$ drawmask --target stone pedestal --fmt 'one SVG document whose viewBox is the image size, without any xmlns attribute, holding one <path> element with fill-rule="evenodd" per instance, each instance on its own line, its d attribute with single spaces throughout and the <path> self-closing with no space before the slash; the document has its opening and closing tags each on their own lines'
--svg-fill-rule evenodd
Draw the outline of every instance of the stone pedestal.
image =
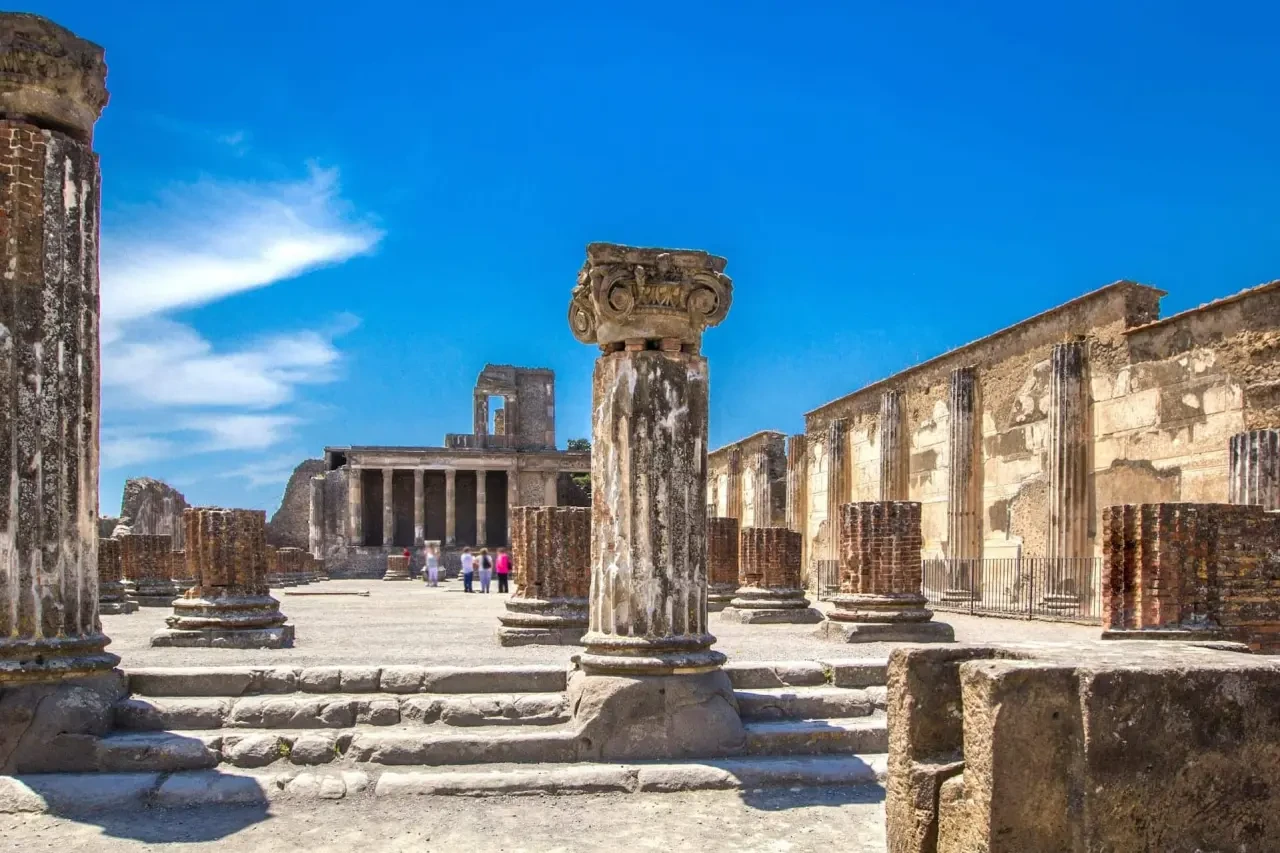
<svg viewBox="0 0 1280 853">
<path fill-rule="evenodd" d="M 171 576 L 171 537 L 167 535 L 129 534 L 119 538 L 123 573 L 131 584 L 134 597 L 138 605 L 145 607 L 171 607 L 179 592 Z"/>
<path fill-rule="evenodd" d="M 397 555 L 389 555 L 387 558 L 387 568 L 382 579 L 385 581 L 406 581 L 410 580 L 409 559 L 401 554 Z"/>
<path fill-rule="evenodd" d="M 949 642 L 955 639 L 950 625 L 931 621 L 933 616 L 921 591 L 921 506 L 919 502 L 889 501 L 844 504 L 840 509 L 839 528 L 841 551 L 841 593 L 833 599 L 834 607 L 819 633 L 823 638 L 845 642 Z"/>
<path fill-rule="evenodd" d="M 593 380 L 592 483 L 592 576 L 586 651 L 578 658 L 582 673 L 572 679 L 569 690 L 583 753 L 606 759 L 724 755 L 744 748 L 745 737 L 730 684 L 707 628 L 706 472 L 708 385 L 707 361 L 699 354 L 702 330 L 721 321 L 728 311 L 733 287 L 723 272 L 724 260 L 702 252 L 640 249 L 610 244 L 591 244 L 570 303 L 569 323 L 579 341 L 601 345 Z"/>
<path fill-rule="evenodd" d="M 190 564 L 196 571 L 197 583 L 173 604 L 175 613 L 166 620 L 169 627 L 156 633 L 151 639 L 152 646 L 224 647 L 229 648 L 279 648 L 293 645 L 294 630 L 280 611 L 278 601 L 271 597 L 265 580 L 266 570 L 265 513 L 261 511 L 203 507 L 185 509 L 184 516 L 186 547 Z"/>
<path fill-rule="evenodd" d="M 138 610 L 138 604 L 130 598 L 130 590 L 123 578 L 120 543 L 114 539 L 99 539 L 98 545 L 99 613 L 104 614 L 126 614 Z"/>
<path fill-rule="evenodd" d="M 708 610 L 712 612 L 723 610 L 733 598 L 739 584 L 739 522 L 737 518 L 721 517 L 709 517 L 707 521 Z"/>
<path fill-rule="evenodd" d="M 721 618 L 742 623 L 817 623 L 824 619 L 820 611 L 810 607 L 801 584 L 801 556 L 802 534 L 782 528 L 746 528 L 741 531 L 739 560 L 741 585 L 727 608 L 722 611 Z"/>
<path fill-rule="evenodd" d="M 514 595 L 506 602 L 506 613 L 499 617 L 498 640 L 504 646 L 534 644 L 563 645 L 579 643 L 588 625 L 588 601 L 591 561 L 590 530 L 591 516 L 589 509 L 569 507 L 514 507 L 511 512 Z"/>
</svg>

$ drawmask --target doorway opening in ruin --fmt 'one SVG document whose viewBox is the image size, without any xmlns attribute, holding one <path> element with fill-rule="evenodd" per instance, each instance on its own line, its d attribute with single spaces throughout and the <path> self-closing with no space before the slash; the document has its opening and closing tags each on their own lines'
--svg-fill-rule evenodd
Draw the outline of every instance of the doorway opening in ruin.
<svg viewBox="0 0 1280 853">
<path fill-rule="evenodd" d="M 477 487 L 476 472 L 459 470 L 455 476 L 455 532 L 456 542 L 460 545 L 476 545 L 477 522 L 476 503 Z"/>
<path fill-rule="evenodd" d="M 557 506 L 591 507 L 590 472 L 560 472 L 557 476 L 556 488 Z"/>
<path fill-rule="evenodd" d="M 425 471 L 424 476 L 424 536 L 425 540 L 446 541 L 446 487 L 446 475 L 444 471 Z"/>
<path fill-rule="evenodd" d="M 492 395 L 488 396 L 488 415 L 487 434 L 492 435 L 506 435 L 508 430 L 506 401 L 503 396 Z"/>
<path fill-rule="evenodd" d="M 383 478 L 381 469 L 362 469 L 360 473 L 362 494 L 362 524 L 363 540 L 360 544 L 367 546 L 381 546 L 383 542 Z"/>
<path fill-rule="evenodd" d="M 481 472 L 486 476 L 486 541 L 489 547 L 508 544 L 507 492 L 508 486 L 508 474 L 504 471 Z"/>
<path fill-rule="evenodd" d="M 414 547 L 414 470 L 395 470 L 393 474 L 392 482 L 393 502 L 393 544 L 400 547 Z"/>
</svg>

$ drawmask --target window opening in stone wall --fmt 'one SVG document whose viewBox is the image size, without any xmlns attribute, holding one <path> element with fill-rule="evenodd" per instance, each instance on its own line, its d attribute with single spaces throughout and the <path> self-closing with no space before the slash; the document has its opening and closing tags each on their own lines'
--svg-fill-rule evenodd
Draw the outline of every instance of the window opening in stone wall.
<svg viewBox="0 0 1280 853">
<path fill-rule="evenodd" d="M 506 423 L 507 412 L 504 397 L 491 394 L 488 398 L 488 419 L 487 432 L 491 435 L 506 435 L 513 430 L 514 425 Z"/>
</svg>

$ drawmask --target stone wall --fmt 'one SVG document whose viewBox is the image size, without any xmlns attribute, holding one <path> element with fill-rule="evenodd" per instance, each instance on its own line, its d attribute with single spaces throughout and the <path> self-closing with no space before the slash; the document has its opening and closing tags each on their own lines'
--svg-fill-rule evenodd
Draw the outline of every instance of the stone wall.
<svg viewBox="0 0 1280 853">
<path fill-rule="evenodd" d="M 325 473 L 325 461 L 321 459 L 305 459 L 294 470 L 286 486 L 280 505 L 267 524 L 267 542 L 277 547 L 293 547 L 305 549 L 309 547 L 310 525 L 311 477 Z"/>
<path fill-rule="evenodd" d="M 1103 514 L 1104 574 L 1103 624 L 1114 636 L 1125 636 L 1127 631 L 1174 631 L 1203 632 L 1248 644 L 1254 651 L 1280 653 L 1280 514 L 1267 512 L 1260 506 L 1216 504 L 1163 503 L 1106 507 Z"/>
<path fill-rule="evenodd" d="M 121 516 L 127 519 L 133 533 L 139 534 L 171 536 L 174 550 L 184 548 L 183 510 L 189 507 L 184 495 L 163 481 L 145 477 L 127 479 L 123 490 Z"/>
<path fill-rule="evenodd" d="M 738 518 L 743 527 L 786 526 L 787 466 L 786 436 L 780 432 L 764 431 L 708 453 L 708 498 L 709 510 L 713 516 Z"/>
</svg>

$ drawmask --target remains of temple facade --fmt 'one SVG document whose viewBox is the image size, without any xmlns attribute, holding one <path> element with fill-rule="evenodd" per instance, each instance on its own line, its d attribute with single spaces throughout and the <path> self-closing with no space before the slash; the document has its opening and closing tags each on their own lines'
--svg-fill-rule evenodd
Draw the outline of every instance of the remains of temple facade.
<svg viewBox="0 0 1280 853">
<path fill-rule="evenodd" d="M 723 610 L 733 598 L 739 586 L 739 548 L 740 528 L 739 521 L 735 518 L 713 516 L 707 519 L 708 608 L 713 612 Z"/>
<path fill-rule="evenodd" d="M 850 642 L 909 642 L 952 641 L 955 635 L 949 625 L 933 621 L 920 587 L 922 578 L 920 503 L 908 501 L 874 501 L 847 504 L 841 507 L 839 522 L 841 573 L 840 594 L 833 599 L 835 606 L 820 630 L 820 635 L 828 639 Z"/>
<path fill-rule="evenodd" d="M 513 511 L 512 553 L 514 589 L 505 604 L 506 612 L 499 617 L 498 641 L 504 646 L 537 644 L 552 645 L 579 644 L 588 624 L 588 600 L 591 572 L 591 510 L 577 507 L 515 507 Z"/>
<path fill-rule="evenodd" d="M 771 431 L 764 431 L 708 453 L 708 511 L 711 516 L 736 518 L 742 527 L 762 527 L 785 526 L 787 515 L 787 479 L 788 461 L 785 434 Z"/>
<path fill-rule="evenodd" d="M 560 495 L 578 493 L 561 482 L 590 469 L 590 452 L 556 450 L 554 375 L 550 370 L 486 365 L 474 388 L 475 419 L 471 433 L 445 435 L 444 447 L 385 447 L 357 446 L 325 448 L 325 472 L 309 479 L 309 550 L 324 561 L 331 576 L 382 576 L 388 556 L 407 547 L 420 551 L 426 540 L 443 541 L 446 566 L 455 565 L 460 548 L 509 545 L 511 506 L 556 506 Z M 491 400 L 501 399 L 503 418 L 490 425 Z M 276 535 L 290 537 L 282 520 Z M 282 507 L 294 498 L 287 492 Z"/>
<path fill-rule="evenodd" d="M 166 620 L 168 627 L 153 635 L 150 645 L 237 648 L 279 648 L 292 645 L 294 630 L 280 611 L 278 601 L 270 596 L 266 581 L 267 555 L 265 536 L 265 513 L 261 511 L 199 507 L 184 511 L 186 556 L 196 584 L 173 602 L 174 614 Z"/>
<path fill-rule="evenodd" d="M 810 606 L 801 582 L 801 534 L 781 527 L 765 528 L 745 527 L 740 532 L 738 554 L 739 586 L 729 604 L 722 612 L 722 618 L 740 623 L 815 623 L 823 620 L 822 614 Z"/>
<path fill-rule="evenodd" d="M 131 585 L 133 595 L 139 606 L 170 607 L 179 592 L 172 575 L 172 540 L 168 535 L 131 534 L 119 537 L 122 568 L 125 577 Z"/>
</svg>

